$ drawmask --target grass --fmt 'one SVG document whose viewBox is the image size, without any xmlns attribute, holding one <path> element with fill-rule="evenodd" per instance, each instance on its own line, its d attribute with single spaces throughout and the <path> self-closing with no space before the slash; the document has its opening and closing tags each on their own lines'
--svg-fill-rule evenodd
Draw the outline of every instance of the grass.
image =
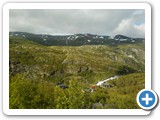
<svg viewBox="0 0 160 120">
<path fill-rule="evenodd" d="M 9 56 L 10 66 L 10 108 L 12 109 L 19 108 L 17 109 L 26 108 L 43 109 L 54 108 L 58 109 L 73 108 L 80 109 L 93 108 L 93 103 L 101 103 L 102 105 L 100 108 L 104 109 L 108 109 L 112 108 L 117 109 L 139 108 L 136 102 L 136 96 L 138 91 L 144 88 L 144 84 L 145 80 L 144 75 L 145 66 L 144 55 L 144 44 L 128 44 L 111 47 L 106 45 L 95 45 L 73 46 L 45 46 L 23 39 L 24 38 L 11 37 L 10 40 Z M 110 81 L 108 82 L 114 86 L 110 88 L 97 87 L 95 91 L 91 93 L 91 86 L 96 84 L 97 82 L 108 78 L 115 75 L 121 75 L 117 80 Z M 70 87 L 67 89 L 63 89 L 57 86 L 56 83 L 62 83 Z M 99 108 L 97 105 L 96 108 Z"/>
</svg>

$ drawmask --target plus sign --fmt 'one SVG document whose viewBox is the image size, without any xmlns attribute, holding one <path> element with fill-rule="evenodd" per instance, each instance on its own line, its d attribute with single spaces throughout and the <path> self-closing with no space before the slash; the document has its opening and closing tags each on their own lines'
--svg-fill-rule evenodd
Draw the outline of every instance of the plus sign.
<svg viewBox="0 0 160 120">
<path fill-rule="evenodd" d="M 148 105 L 150 100 L 151 102 L 152 100 L 152 98 L 149 98 L 149 93 L 148 95 L 147 93 L 145 98 L 141 98 L 143 99 L 141 100 L 146 102 L 146 105 Z"/>
</svg>

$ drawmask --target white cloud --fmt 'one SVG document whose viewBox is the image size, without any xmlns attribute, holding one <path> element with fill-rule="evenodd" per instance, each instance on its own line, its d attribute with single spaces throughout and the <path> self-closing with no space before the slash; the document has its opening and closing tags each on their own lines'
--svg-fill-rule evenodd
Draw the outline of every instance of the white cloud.
<svg viewBox="0 0 160 120">
<path fill-rule="evenodd" d="M 145 37 L 145 30 L 144 15 L 144 10 L 135 10 L 131 15 L 131 16 L 126 19 L 124 19 L 120 22 L 119 23 L 119 24 L 113 31 L 114 34 L 121 34 L 126 35 L 132 37 Z"/>
<path fill-rule="evenodd" d="M 35 33 L 40 34 L 46 33 L 51 34 L 67 34 L 84 33 L 99 34 L 110 35 L 123 34 L 128 36 L 137 37 L 143 37 L 144 35 L 144 27 L 142 26 L 145 26 L 144 21 L 144 10 L 121 9 L 115 9 L 117 10 L 112 9 L 108 10 L 103 9 L 99 10 L 94 9 L 94 10 L 85 9 L 81 10 L 78 9 L 74 10 L 64 10 L 60 9 L 54 10 L 34 10 L 30 9 L 26 10 L 17 9 L 19 10 L 10 10 L 10 31 L 19 31 Z"/>
<path fill-rule="evenodd" d="M 113 32 L 115 34 L 121 34 L 126 35 L 132 37 L 144 37 L 145 33 L 145 27 L 144 23 L 142 24 L 137 25 L 135 24 L 134 23 L 133 19 L 125 19 L 121 21 L 118 26 Z"/>
</svg>

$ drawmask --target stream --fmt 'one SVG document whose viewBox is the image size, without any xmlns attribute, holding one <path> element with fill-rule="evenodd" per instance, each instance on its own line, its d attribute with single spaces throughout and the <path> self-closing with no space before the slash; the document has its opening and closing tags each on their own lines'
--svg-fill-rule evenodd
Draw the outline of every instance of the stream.
<svg viewBox="0 0 160 120">
<path fill-rule="evenodd" d="M 98 82 L 97 81 L 96 86 L 100 86 L 104 84 L 105 83 L 110 80 L 114 80 L 118 78 L 120 76 L 113 76 L 109 78 Z"/>
</svg>

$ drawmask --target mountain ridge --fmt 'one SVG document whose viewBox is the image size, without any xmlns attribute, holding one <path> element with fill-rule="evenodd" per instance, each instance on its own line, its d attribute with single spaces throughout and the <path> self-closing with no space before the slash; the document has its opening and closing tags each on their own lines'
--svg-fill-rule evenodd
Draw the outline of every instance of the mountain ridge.
<svg viewBox="0 0 160 120">
<path fill-rule="evenodd" d="M 140 43 L 144 43 L 145 39 L 143 38 L 133 38 L 126 36 L 122 35 L 118 35 L 112 36 L 104 35 L 88 34 L 90 33 L 85 34 L 77 33 L 79 34 L 67 35 L 54 35 L 40 34 L 36 34 L 24 32 L 9 32 L 10 37 L 13 36 L 18 37 L 25 38 L 34 42 L 38 43 L 42 45 L 51 46 L 72 46 L 89 45 L 108 45 L 115 46 L 119 44 L 129 44 Z"/>
</svg>

